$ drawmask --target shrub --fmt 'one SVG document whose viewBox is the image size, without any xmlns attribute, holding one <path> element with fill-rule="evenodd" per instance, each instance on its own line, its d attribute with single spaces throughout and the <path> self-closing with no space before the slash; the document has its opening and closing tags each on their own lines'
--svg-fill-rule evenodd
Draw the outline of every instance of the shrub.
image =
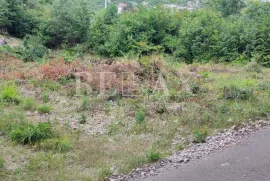
<svg viewBox="0 0 270 181">
<path fill-rule="evenodd" d="M 200 86 L 196 83 L 191 83 L 189 84 L 190 90 L 193 94 L 198 94 L 200 90 Z"/>
<path fill-rule="evenodd" d="M 54 134 L 51 128 L 51 124 L 49 123 L 40 123 L 37 125 L 35 125 L 31 123 L 22 123 L 17 125 L 8 133 L 13 142 L 14 141 L 21 144 L 34 144 L 37 142 L 39 142 L 46 139 L 51 138 L 55 135 Z"/>
<path fill-rule="evenodd" d="M 201 130 L 195 130 L 193 134 L 194 138 L 193 142 L 198 143 L 203 143 L 205 142 L 208 135 L 208 129 L 205 129 Z"/>
<path fill-rule="evenodd" d="M 224 87 L 223 91 L 223 95 L 222 95 L 224 99 L 233 100 L 246 100 L 252 97 L 253 95 L 253 91 L 251 89 L 245 88 L 239 88 L 235 86 L 231 86 L 229 87 Z"/>
<path fill-rule="evenodd" d="M 24 40 L 23 44 L 24 46 L 19 53 L 20 53 L 21 58 L 25 61 L 40 61 L 45 56 L 47 52 L 47 48 L 44 46 L 42 41 L 40 37 L 34 36 L 27 36 Z"/>
<path fill-rule="evenodd" d="M 39 105 L 37 108 L 38 112 L 41 113 L 45 113 L 43 114 L 47 113 L 50 113 L 52 109 L 53 108 L 49 105 L 44 105 L 46 104 L 42 105 Z"/>
<path fill-rule="evenodd" d="M 145 118 L 145 112 L 142 110 L 137 110 L 136 113 L 135 117 L 136 115 L 136 123 L 138 124 L 142 124 L 144 122 Z"/>
<path fill-rule="evenodd" d="M 223 20 L 220 14 L 214 11 L 202 9 L 201 10 L 197 10 L 193 12 L 186 12 L 181 20 L 181 28 L 179 31 L 179 35 L 176 41 L 177 43 L 175 47 L 175 51 L 173 53 L 175 57 L 181 59 L 187 63 L 191 63 L 195 60 L 201 61 L 201 62 L 205 61 L 209 61 L 214 58 L 217 54 L 218 50 L 219 38 L 222 26 Z"/>
<path fill-rule="evenodd" d="M 36 105 L 35 101 L 31 98 L 27 98 L 23 100 L 22 104 L 22 108 L 25 110 L 27 110 L 32 111 L 36 109 Z"/>
<path fill-rule="evenodd" d="M 71 148 L 71 144 L 70 139 L 66 138 L 65 139 L 57 138 L 53 138 L 51 139 L 47 139 L 40 143 L 39 147 L 44 150 L 51 150 L 59 152 L 65 152 L 70 150 Z"/>
<path fill-rule="evenodd" d="M 18 92 L 16 87 L 15 84 L 10 84 L 12 85 L 4 85 L 1 90 L 0 93 L 0 97 L 4 102 L 13 103 L 19 104 L 20 102 L 20 100 Z"/>
</svg>

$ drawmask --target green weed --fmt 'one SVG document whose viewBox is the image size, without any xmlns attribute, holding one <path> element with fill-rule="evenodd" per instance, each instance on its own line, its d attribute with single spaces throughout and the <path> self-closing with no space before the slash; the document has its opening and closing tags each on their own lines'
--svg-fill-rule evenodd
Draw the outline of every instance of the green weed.
<svg viewBox="0 0 270 181">
<path fill-rule="evenodd" d="M 145 112 L 142 110 L 137 110 L 136 113 L 135 117 L 136 115 L 136 123 L 138 124 L 142 124 L 145 120 Z"/>
<path fill-rule="evenodd" d="M 195 130 L 193 134 L 194 138 L 193 142 L 198 143 L 203 143 L 205 142 L 208 135 L 208 129 L 204 128 L 206 129 L 200 130 Z"/>
<path fill-rule="evenodd" d="M 31 98 L 27 98 L 23 100 L 22 103 L 22 107 L 24 110 L 33 111 L 36 109 L 36 105 L 35 101 Z"/>
<path fill-rule="evenodd" d="M 89 109 L 90 107 L 88 98 L 84 97 L 81 104 L 79 108 L 79 111 L 85 111 Z"/>
<path fill-rule="evenodd" d="M 43 103 L 45 103 L 45 104 L 49 102 L 49 96 L 48 92 L 46 92 L 42 94 L 41 98 Z"/>
<path fill-rule="evenodd" d="M 21 101 L 16 87 L 15 84 L 8 84 L 3 86 L 0 92 L 0 99 L 2 99 L 2 101 L 9 103 L 14 103 L 19 104 L 20 102 Z"/>
<path fill-rule="evenodd" d="M 59 152 L 65 152 L 70 150 L 71 148 L 71 143 L 69 138 L 63 138 L 65 139 L 57 138 L 53 138 L 51 139 L 47 139 L 40 143 L 39 147 L 44 150 L 51 150 Z"/>
<path fill-rule="evenodd" d="M 148 151 L 146 155 L 148 162 L 155 162 L 161 159 L 161 154 L 158 152 L 156 150 L 153 146 L 152 148 L 149 152 Z"/>
<path fill-rule="evenodd" d="M 39 105 L 37 108 L 38 112 L 40 113 L 47 114 L 45 113 L 50 113 L 52 109 L 53 108 L 49 105 L 43 104 L 45 105 Z"/>
<path fill-rule="evenodd" d="M 87 122 L 87 118 L 85 114 L 82 114 L 80 118 L 80 124 L 85 124 Z"/>
<path fill-rule="evenodd" d="M 189 84 L 190 90 L 193 94 L 198 94 L 200 90 L 200 86 L 196 83 L 192 82 L 194 83 L 191 83 Z"/>
</svg>

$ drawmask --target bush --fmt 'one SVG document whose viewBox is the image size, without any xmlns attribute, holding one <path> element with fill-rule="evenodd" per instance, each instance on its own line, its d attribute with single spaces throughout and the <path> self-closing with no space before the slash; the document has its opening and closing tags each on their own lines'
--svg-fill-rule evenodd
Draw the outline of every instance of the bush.
<svg viewBox="0 0 270 181">
<path fill-rule="evenodd" d="M 207 10 L 201 9 L 203 10 L 199 10 L 192 12 L 187 12 L 184 16 L 182 20 L 181 28 L 179 32 L 179 36 L 177 40 L 177 44 L 176 48 L 174 52 L 174 56 L 188 63 L 192 63 L 195 60 L 203 62 L 207 62 L 216 57 L 218 50 L 219 38 L 222 26 L 223 20 L 220 14 L 214 11 Z"/>
<path fill-rule="evenodd" d="M 189 84 L 191 92 L 194 94 L 198 94 L 200 91 L 200 87 L 198 83 L 191 83 Z"/>
<path fill-rule="evenodd" d="M 94 50 L 98 53 L 103 55 L 112 56 L 122 56 L 126 54 L 137 55 L 141 55 L 150 54 L 154 52 L 163 52 L 164 48 L 169 51 L 170 47 L 171 41 L 178 33 L 179 28 L 179 24 L 176 20 L 176 15 L 171 11 L 167 9 L 161 7 L 153 8 L 149 8 L 139 7 L 137 11 L 133 12 L 128 12 L 122 15 L 117 18 L 117 11 L 112 8 L 102 14 L 98 14 L 97 20 L 93 22 L 93 25 L 91 25 L 90 33 L 90 37 L 92 44 Z M 108 15 L 109 11 L 115 12 Z M 105 21 L 106 17 L 109 17 L 107 21 Z"/>
<path fill-rule="evenodd" d="M 52 109 L 53 108 L 49 105 L 44 105 L 46 104 L 42 105 L 39 105 L 37 108 L 38 112 L 41 113 L 45 113 L 43 114 L 47 113 L 50 113 Z"/>
<path fill-rule="evenodd" d="M 27 62 L 30 61 L 41 61 L 43 57 L 47 54 L 47 49 L 43 44 L 43 42 L 40 37 L 34 36 L 27 36 L 24 40 L 23 44 L 24 46 L 19 52 L 20 55 L 23 60 Z"/>
<path fill-rule="evenodd" d="M 137 110 L 136 113 L 135 117 L 136 115 L 136 122 L 137 124 L 141 124 L 144 123 L 145 117 L 145 112 L 142 110 Z"/>
<path fill-rule="evenodd" d="M 54 134 L 51 128 L 51 124 L 49 123 L 40 123 L 37 125 L 35 125 L 31 123 L 22 123 L 17 125 L 13 128 L 11 130 L 9 133 L 10 138 L 14 141 L 21 144 L 34 144 L 41 141 L 46 139 L 51 138 L 55 135 Z"/>
<path fill-rule="evenodd" d="M 253 91 L 251 89 L 245 88 L 239 88 L 235 86 L 232 86 L 228 87 L 224 87 L 223 91 L 223 95 L 222 95 L 224 99 L 233 100 L 247 100 L 253 96 Z"/>
</svg>

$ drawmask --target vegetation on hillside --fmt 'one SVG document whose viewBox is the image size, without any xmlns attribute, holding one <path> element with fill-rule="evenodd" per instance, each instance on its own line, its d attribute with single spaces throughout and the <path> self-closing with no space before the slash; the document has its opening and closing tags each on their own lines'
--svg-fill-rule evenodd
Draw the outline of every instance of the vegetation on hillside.
<svg viewBox="0 0 270 181">
<path fill-rule="evenodd" d="M 50 180 L 81 180 L 104 181 L 109 177 L 122 173 L 128 173 L 133 169 L 144 164 L 155 162 L 185 148 L 187 145 L 205 142 L 208 136 L 212 134 L 217 130 L 231 127 L 236 124 L 236 129 L 241 128 L 242 122 L 262 119 L 270 115 L 270 86 L 269 82 L 270 70 L 253 62 L 244 67 L 240 64 L 229 65 L 208 63 L 203 65 L 197 64 L 188 65 L 172 61 L 171 57 L 153 56 L 144 56 L 134 61 L 117 62 L 108 64 L 97 63 L 95 58 L 89 58 L 70 63 L 57 59 L 41 64 L 30 62 L 25 63 L 5 54 L 1 54 L 0 59 L 0 149 L 0 175 L 3 180 Z M 99 75 L 104 72 L 111 72 L 105 75 L 106 85 L 103 95 L 99 92 L 102 81 Z M 130 76 L 125 76 L 127 72 L 138 77 L 130 82 Z M 83 82 L 78 92 L 78 79 Z M 165 83 L 165 89 L 160 83 Z"/>
</svg>

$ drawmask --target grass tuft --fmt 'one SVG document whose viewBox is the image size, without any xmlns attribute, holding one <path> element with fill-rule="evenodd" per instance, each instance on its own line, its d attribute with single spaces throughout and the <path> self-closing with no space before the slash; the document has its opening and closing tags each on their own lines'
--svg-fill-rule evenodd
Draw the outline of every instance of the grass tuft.
<svg viewBox="0 0 270 181">
<path fill-rule="evenodd" d="M 82 114 L 80 118 L 80 124 L 85 124 L 87 122 L 87 118 L 85 114 Z"/>
<path fill-rule="evenodd" d="M 195 130 L 194 133 L 194 138 L 193 142 L 196 143 L 202 143 L 206 142 L 206 139 L 208 135 L 208 129 L 204 128 L 206 129 L 200 130 Z"/>
<path fill-rule="evenodd" d="M 152 147 L 152 148 L 149 152 L 148 151 L 146 155 L 148 162 L 152 163 L 157 161 L 161 159 L 161 154 L 160 153 L 156 151 L 154 147 Z"/>
<path fill-rule="evenodd" d="M 54 138 L 50 139 L 47 139 L 40 143 L 39 147 L 44 150 L 51 150 L 59 152 L 65 152 L 70 150 L 71 148 L 71 143 L 69 138 L 59 139 L 61 138 Z"/>
<path fill-rule="evenodd" d="M 23 100 L 22 103 L 22 107 L 24 110 L 33 111 L 36 109 L 36 105 L 35 101 L 31 98 L 27 98 Z"/>
<path fill-rule="evenodd" d="M 224 87 L 223 91 L 223 95 L 221 96 L 225 99 L 232 100 L 247 100 L 253 96 L 253 91 L 251 89 L 247 88 L 239 88 L 235 86 L 232 86 L 228 87 Z"/>
<path fill-rule="evenodd" d="M 5 102 L 9 103 L 13 103 L 18 104 L 20 103 L 20 100 L 18 92 L 16 87 L 15 84 L 8 85 L 8 84 L 3 86 L 0 92 L 0 99 Z"/>
<path fill-rule="evenodd" d="M 103 181 L 108 180 L 109 177 L 112 176 L 112 172 L 110 168 L 107 166 L 103 166 L 99 168 L 98 173 L 98 181 Z"/>
<path fill-rule="evenodd" d="M 49 94 L 46 92 L 42 94 L 41 99 L 42 97 L 42 102 L 45 104 L 49 102 Z"/>
<path fill-rule="evenodd" d="M 145 120 L 145 112 L 142 110 L 137 110 L 136 113 L 135 117 L 136 115 L 136 123 L 138 124 L 142 124 Z"/>
<path fill-rule="evenodd" d="M 34 144 L 41 141 L 46 139 L 51 138 L 55 135 L 54 134 L 51 128 L 51 124 L 49 123 L 40 123 L 37 125 L 35 125 L 31 123 L 24 123 L 22 122 L 21 124 L 15 125 L 9 133 L 11 140 L 21 144 Z"/>
<path fill-rule="evenodd" d="M 79 111 L 85 111 L 89 109 L 90 108 L 89 103 L 89 99 L 88 101 L 87 97 L 84 97 L 81 104 L 79 108 Z"/>
<path fill-rule="evenodd" d="M 42 114 L 50 113 L 52 109 L 53 108 L 49 105 L 43 104 L 44 105 L 39 105 L 37 108 L 39 113 L 44 113 Z"/>
</svg>

